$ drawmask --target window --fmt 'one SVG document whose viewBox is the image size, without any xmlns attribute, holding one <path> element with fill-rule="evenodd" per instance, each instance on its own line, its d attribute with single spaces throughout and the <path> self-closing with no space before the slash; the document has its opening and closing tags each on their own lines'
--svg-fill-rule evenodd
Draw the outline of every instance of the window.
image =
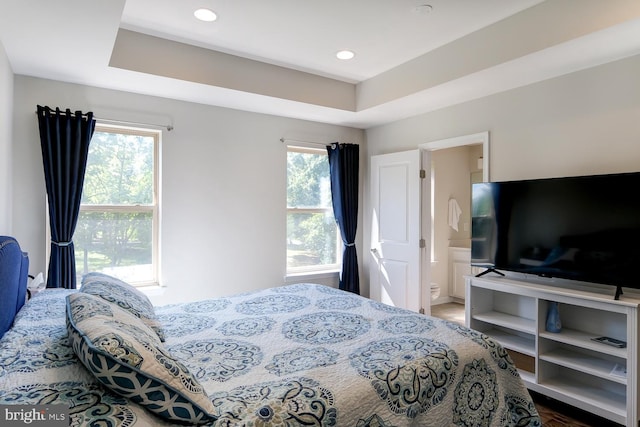
<svg viewBox="0 0 640 427">
<path fill-rule="evenodd" d="M 289 146 L 287 154 L 287 273 L 292 274 L 308 272 L 315 272 L 340 269 L 338 258 L 341 254 L 341 241 L 339 231 L 333 213 L 330 184 L 329 169 L 329 164 L 326 151 L 322 149 Z"/>
<path fill-rule="evenodd" d="M 78 223 L 74 235 L 74 241 L 77 273 L 79 277 L 88 272 L 97 271 L 112 275 L 135 285 L 149 285 L 158 283 L 158 157 L 160 132 L 122 127 L 97 125 L 90 144 Z"/>
</svg>

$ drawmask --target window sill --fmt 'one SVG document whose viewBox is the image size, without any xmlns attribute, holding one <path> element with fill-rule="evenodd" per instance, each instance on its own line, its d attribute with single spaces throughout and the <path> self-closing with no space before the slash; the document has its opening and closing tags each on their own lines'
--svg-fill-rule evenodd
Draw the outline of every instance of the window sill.
<svg viewBox="0 0 640 427">
<path fill-rule="evenodd" d="M 135 288 L 142 292 L 146 295 L 153 296 L 164 295 L 166 291 L 166 287 L 165 286 L 157 285 L 148 285 L 144 286 L 138 286 Z"/>
<path fill-rule="evenodd" d="M 294 273 L 290 273 L 285 276 L 285 283 L 289 284 L 292 283 L 298 283 L 302 281 L 308 280 L 329 279 L 334 279 L 338 277 L 340 272 L 339 270 L 329 270 L 325 271 L 317 271 Z"/>
</svg>

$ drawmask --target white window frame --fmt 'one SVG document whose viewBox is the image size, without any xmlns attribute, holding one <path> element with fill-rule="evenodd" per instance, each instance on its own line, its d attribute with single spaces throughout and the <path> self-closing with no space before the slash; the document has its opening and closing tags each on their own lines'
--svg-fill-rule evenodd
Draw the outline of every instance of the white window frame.
<svg viewBox="0 0 640 427">
<path fill-rule="evenodd" d="M 286 275 L 289 277 L 293 276 L 318 274 L 339 272 L 341 269 L 341 257 L 343 248 L 342 237 L 338 226 L 336 222 L 335 226 L 336 234 L 336 263 L 332 264 L 326 264 L 310 266 L 294 267 L 289 267 L 286 261 Z M 320 155 L 327 155 L 326 148 L 319 148 L 304 144 L 300 143 L 293 145 L 287 145 L 286 153 L 293 152 L 306 153 Z M 287 218 L 290 213 L 325 213 L 330 212 L 333 216 L 333 207 L 323 208 L 302 208 L 286 206 L 286 212 Z M 288 194 L 288 187 L 285 189 Z M 288 186 L 288 178 L 286 185 Z"/>
<path fill-rule="evenodd" d="M 121 126 L 108 124 L 102 124 L 98 121 L 95 128 L 95 132 L 112 133 L 119 133 L 129 135 L 151 137 L 154 139 L 153 158 L 153 200 L 152 204 L 143 205 L 139 204 L 135 205 L 99 205 L 93 204 L 89 205 L 81 204 L 79 213 L 86 212 L 101 212 L 134 213 L 142 212 L 147 213 L 152 212 L 152 276 L 150 280 L 131 282 L 127 282 L 136 287 L 156 286 L 160 286 L 160 279 L 159 275 L 160 267 L 160 225 L 160 193 L 159 189 L 160 175 L 160 148 L 162 132 L 158 130 L 127 126 Z"/>
</svg>

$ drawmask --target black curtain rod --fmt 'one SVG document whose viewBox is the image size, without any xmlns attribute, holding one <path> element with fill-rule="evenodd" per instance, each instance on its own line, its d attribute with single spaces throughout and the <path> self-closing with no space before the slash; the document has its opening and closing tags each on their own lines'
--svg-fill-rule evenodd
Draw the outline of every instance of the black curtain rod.
<svg viewBox="0 0 640 427">
<path fill-rule="evenodd" d="M 99 118 L 94 115 L 94 119 L 97 121 L 106 122 L 114 124 L 132 125 L 145 126 L 150 126 L 164 128 L 168 131 L 172 131 L 175 127 L 172 125 L 164 125 L 158 124 L 137 122 L 120 120 L 112 119 L 103 119 Z M 89 113 L 82 113 L 81 116 L 83 117 L 87 117 Z M 76 116 L 75 112 L 71 111 L 71 116 L 75 117 Z M 62 112 L 66 113 L 67 110 L 59 110 Z M 34 112 L 37 116 L 38 111 Z M 54 110 L 50 108 L 51 111 L 56 111 Z"/>
<path fill-rule="evenodd" d="M 76 113 L 72 111 L 69 109 L 64 109 L 64 110 L 57 108 L 59 109 L 54 109 L 50 108 L 48 109 L 52 112 L 56 112 L 54 111 L 58 110 L 62 113 L 65 113 L 65 115 L 67 111 L 70 111 L 70 113 L 72 116 L 76 116 Z M 88 116 L 88 113 L 83 113 L 80 115 L 84 117 Z M 38 112 L 39 111 L 35 111 L 36 116 Z"/>
</svg>

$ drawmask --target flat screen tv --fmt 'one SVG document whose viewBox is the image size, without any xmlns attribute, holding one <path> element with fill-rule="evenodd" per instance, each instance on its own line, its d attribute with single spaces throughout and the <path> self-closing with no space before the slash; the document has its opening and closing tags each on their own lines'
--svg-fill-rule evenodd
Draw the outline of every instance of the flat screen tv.
<svg viewBox="0 0 640 427">
<path fill-rule="evenodd" d="M 472 224 L 471 265 L 487 268 L 482 274 L 491 271 L 508 271 L 616 286 L 615 299 L 619 297 L 623 287 L 640 288 L 640 173 L 615 174 L 472 184 Z"/>
</svg>

